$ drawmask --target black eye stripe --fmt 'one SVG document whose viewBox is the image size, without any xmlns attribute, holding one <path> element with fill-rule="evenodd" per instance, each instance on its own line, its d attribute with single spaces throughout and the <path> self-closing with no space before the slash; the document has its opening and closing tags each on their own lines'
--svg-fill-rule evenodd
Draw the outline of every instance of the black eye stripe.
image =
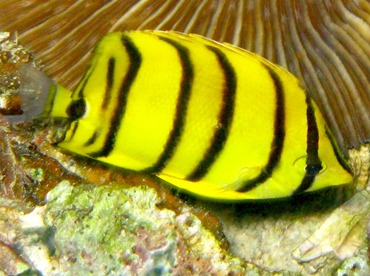
<svg viewBox="0 0 370 276">
<path fill-rule="evenodd" d="M 67 109 L 67 113 L 70 119 L 75 120 L 79 119 L 79 118 L 83 117 L 86 111 L 86 104 L 85 100 L 81 98 L 81 99 L 76 100 L 71 102 L 71 103 Z"/>
</svg>

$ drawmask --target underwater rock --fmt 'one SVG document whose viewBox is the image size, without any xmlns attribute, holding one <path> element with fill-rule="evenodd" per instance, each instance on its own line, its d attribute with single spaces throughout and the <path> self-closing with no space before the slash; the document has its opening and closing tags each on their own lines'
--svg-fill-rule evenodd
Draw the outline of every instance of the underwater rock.
<svg viewBox="0 0 370 276">
<path fill-rule="evenodd" d="M 25 215 L 23 214 L 32 210 L 30 206 L 19 201 L 6 199 L 0 196 L 0 275 L 15 275 L 26 272 L 32 269 L 32 266 L 25 257 L 21 255 L 16 246 L 17 238 L 19 235 L 20 216 Z"/>
<path fill-rule="evenodd" d="M 353 241 L 357 242 L 351 256 L 341 261 L 332 254 L 323 257 L 315 264 L 319 267 L 311 267 L 312 263 L 295 263 L 291 255 L 293 246 L 302 242 L 304 236 L 309 236 L 328 214 L 316 206 L 312 214 L 303 207 L 290 214 L 283 208 L 273 210 L 273 205 L 256 206 L 244 215 L 230 212 L 231 206 L 213 205 L 216 211 L 209 204 L 208 209 L 219 215 L 224 224 L 224 231 L 230 242 L 230 251 L 224 248 L 214 234 L 204 227 L 202 222 L 194 214 L 194 208 L 185 206 L 175 212 L 160 206 L 162 201 L 154 189 L 143 186 L 128 188 L 118 184 L 102 185 L 81 185 L 75 188 L 67 181 L 63 181 L 48 193 L 46 205 L 33 208 L 16 201 L 1 201 L 0 218 L 0 248 L 7 257 L 8 263 L 0 262 L 0 269 L 7 275 L 24 272 L 42 275 L 76 275 L 76 273 L 90 274 L 123 275 L 231 275 L 307 275 L 312 274 L 321 275 L 335 273 L 355 272 L 359 275 L 367 275 L 369 270 L 366 240 L 363 236 L 363 228 L 359 227 L 353 231 L 347 248 L 353 246 Z M 206 203 L 202 208 L 208 208 Z"/>
<path fill-rule="evenodd" d="M 105 274 L 144 275 L 191 275 L 223 273 L 237 275 L 258 270 L 238 258 L 233 257 L 225 250 L 221 248 L 219 243 L 211 232 L 204 228 L 198 218 L 185 208 L 178 216 L 172 211 L 155 207 L 161 201 L 154 190 L 143 186 L 126 189 L 119 185 L 100 186 L 88 185 L 73 187 L 66 181 L 61 183 L 47 195 L 47 204 L 43 207 L 37 207 L 30 213 L 19 217 L 21 222 L 19 231 L 23 234 L 17 238 L 18 253 L 27 258 L 34 269 L 45 275 Z"/>
</svg>

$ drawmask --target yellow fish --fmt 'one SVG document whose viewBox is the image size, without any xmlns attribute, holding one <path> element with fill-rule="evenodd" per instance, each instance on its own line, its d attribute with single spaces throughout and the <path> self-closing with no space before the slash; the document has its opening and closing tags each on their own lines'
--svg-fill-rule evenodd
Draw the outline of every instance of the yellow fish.
<svg viewBox="0 0 370 276">
<path fill-rule="evenodd" d="M 65 150 L 123 168 L 156 175 L 180 189 L 204 198 L 227 201 L 235 201 L 286 197 L 331 186 L 349 183 L 353 178 L 327 129 L 323 118 L 315 104 L 300 86 L 298 80 L 289 72 L 257 55 L 229 44 L 216 42 L 197 35 L 157 31 L 132 31 L 123 33 L 112 33 L 105 36 L 97 46 L 89 68 L 73 93 L 58 86 L 51 89 L 45 105 L 45 113 L 54 117 L 68 117 L 71 121 L 70 127 L 59 146 Z"/>
</svg>

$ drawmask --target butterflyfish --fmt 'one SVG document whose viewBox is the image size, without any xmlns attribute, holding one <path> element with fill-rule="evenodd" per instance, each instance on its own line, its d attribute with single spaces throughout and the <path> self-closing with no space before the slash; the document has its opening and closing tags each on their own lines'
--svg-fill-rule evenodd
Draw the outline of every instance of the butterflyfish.
<svg viewBox="0 0 370 276">
<path fill-rule="evenodd" d="M 284 69 L 253 53 L 226 43 L 220 43 L 198 35 L 159 31 L 132 31 L 121 33 L 112 33 L 105 36 L 96 47 L 89 67 L 75 90 L 71 92 L 58 85 L 51 85 L 44 100 L 43 116 L 68 118 L 71 122 L 63 140 L 57 145 L 67 151 L 119 167 L 157 176 L 181 190 L 203 198 L 222 201 L 235 201 L 280 198 L 351 182 L 351 173 L 317 106 L 301 86 L 297 78 Z"/>
</svg>

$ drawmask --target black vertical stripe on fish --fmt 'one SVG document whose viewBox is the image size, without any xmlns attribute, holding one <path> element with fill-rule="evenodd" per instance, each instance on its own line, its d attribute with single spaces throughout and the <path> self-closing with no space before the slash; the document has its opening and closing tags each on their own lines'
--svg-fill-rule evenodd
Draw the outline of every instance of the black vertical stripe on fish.
<svg viewBox="0 0 370 276">
<path fill-rule="evenodd" d="M 129 56 L 130 65 L 122 83 L 119 92 L 117 101 L 116 106 L 113 112 L 112 119 L 110 123 L 110 127 L 107 135 L 102 149 L 98 151 L 90 153 L 89 156 L 97 158 L 97 157 L 108 156 L 112 150 L 114 146 L 115 140 L 116 135 L 122 121 L 124 114 L 126 110 L 127 101 L 130 89 L 137 76 L 142 60 L 141 54 L 140 53 L 130 38 L 126 36 L 122 36 L 122 42 Z"/>
<path fill-rule="evenodd" d="M 86 72 L 86 73 L 82 79 L 82 86 L 81 84 L 78 94 L 79 99 L 84 97 L 84 91 L 86 86 L 89 81 L 90 78 L 92 74 L 95 70 L 96 66 L 96 61 L 95 63 L 91 64 Z"/>
<path fill-rule="evenodd" d="M 151 166 L 147 168 L 142 170 L 142 172 L 151 173 L 159 172 L 164 168 L 166 164 L 172 157 L 180 140 L 183 131 L 189 102 L 190 98 L 192 85 L 194 77 L 193 66 L 190 59 L 189 50 L 180 44 L 170 39 L 163 37 L 160 38 L 165 41 L 174 47 L 177 51 L 181 62 L 182 76 L 179 95 L 177 99 L 176 110 L 173 125 L 166 143 L 164 149 L 155 163 Z"/>
<path fill-rule="evenodd" d="M 209 147 L 205 153 L 202 159 L 190 174 L 185 179 L 192 181 L 197 181 L 204 177 L 212 166 L 223 149 L 230 131 L 231 126 L 234 113 L 235 98 L 237 83 L 237 79 L 235 71 L 224 53 L 215 47 L 209 46 L 207 47 L 216 55 L 220 68 L 222 69 L 225 81 L 222 100 L 222 106 L 218 118 L 218 126 L 219 126 L 215 132 Z"/>
<path fill-rule="evenodd" d="M 94 131 L 93 135 L 90 137 L 84 145 L 86 147 L 91 145 L 95 143 L 95 142 L 99 136 L 100 132 L 101 131 L 98 130 Z"/>
<path fill-rule="evenodd" d="M 270 146 L 270 152 L 267 164 L 262 170 L 260 174 L 254 178 L 246 181 L 245 182 L 242 187 L 237 190 L 239 192 L 245 192 L 249 191 L 253 189 L 267 180 L 272 175 L 273 171 L 278 165 L 281 158 L 282 153 L 284 144 L 285 134 L 285 103 L 283 87 L 281 81 L 279 77 L 273 70 L 266 66 L 265 67 L 269 73 L 274 85 L 276 97 L 274 123 L 274 133 L 273 140 Z"/>
<path fill-rule="evenodd" d="M 298 187 L 293 193 L 293 195 L 299 194 L 304 192 L 309 189 L 314 181 L 316 176 L 320 171 L 322 167 L 321 161 L 318 155 L 319 139 L 319 134 L 315 116 L 314 111 L 310 98 L 307 95 L 306 100 L 307 108 L 306 112 L 307 120 L 307 148 L 306 169 L 305 167 L 306 172 L 304 177 L 301 183 Z"/>
<path fill-rule="evenodd" d="M 70 135 L 69 139 L 70 141 L 72 139 L 75 134 L 78 127 L 78 122 L 79 124 L 78 120 L 73 122 L 73 126 L 72 130 L 68 130 L 69 133 L 70 131 Z M 68 141 L 68 140 L 64 139 L 66 138 L 64 136 L 62 140 L 63 142 Z M 67 132 L 65 132 L 64 134 L 65 136 Z"/>
<path fill-rule="evenodd" d="M 110 100 L 111 96 L 111 91 L 114 80 L 114 79 L 115 59 L 111 57 L 108 62 L 107 74 L 106 79 L 107 79 L 103 102 L 102 105 L 102 110 L 105 110 Z"/>
<path fill-rule="evenodd" d="M 108 65 L 106 79 L 106 86 L 103 101 L 101 108 L 104 112 L 110 100 L 112 92 L 112 87 L 114 80 L 115 59 L 111 57 L 108 62 Z M 84 145 L 85 147 L 88 146 L 92 145 L 96 141 L 99 136 L 100 131 L 95 131 L 93 134 L 87 141 Z"/>
<path fill-rule="evenodd" d="M 326 125 L 325 127 L 325 132 L 329 139 L 334 150 L 334 153 L 338 162 L 344 170 L 351 174 L 353 173 L 350 167 L 346 162 L 345 159 L 349 159 L 348 152 L 341 152 L 338 145 L 335 141 L 335 139 L 332 134 L 328 129 Z"/>
</svg>

